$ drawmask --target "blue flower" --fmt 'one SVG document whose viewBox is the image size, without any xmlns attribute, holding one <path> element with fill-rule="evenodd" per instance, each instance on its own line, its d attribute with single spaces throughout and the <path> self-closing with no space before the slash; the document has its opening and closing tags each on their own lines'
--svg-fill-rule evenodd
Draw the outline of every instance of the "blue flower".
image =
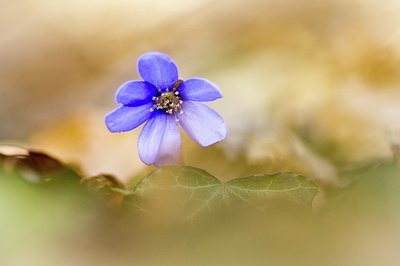
<svg viewBox="0 0 400 266">
<path fill-rule="evenodd" d="M 142 55 L 138 60 L 138 71 L 144 81 L 128 81 L 119 88 L 116 94 L 116 102 L 123 105 L 105 116 L 105 122 L 110 132 L 122 132 L 131 130 L 146 122 L 139 136 L 138 143 L 139 156 L 145 164 L 160 166 L 175 164 L 179 162 L 181 146 L 181 138 L 178 123 L 189 136 L 200 145 L 205 147 L 220 141 L 226 137 L 227 131 L 223 118 L 216 111 L 199 102 L 212 101 L 222 97 L 221 93 L 215 85 L 205 79 L 193 78 L 184 81 L 178 78 L 178 70 L 176 65 L 168 55 L 158 52 L 150 52 Z"/>
</svg>

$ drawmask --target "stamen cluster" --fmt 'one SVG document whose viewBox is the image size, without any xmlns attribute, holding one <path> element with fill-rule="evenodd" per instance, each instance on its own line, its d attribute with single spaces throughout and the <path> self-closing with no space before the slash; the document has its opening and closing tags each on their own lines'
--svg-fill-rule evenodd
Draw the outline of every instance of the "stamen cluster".
<svg viewBox="0 0 400 266">
<path fill-rule="evenodd" d="M 183 80 L 178 80 L 174 85 L 171 92 L 167 89 L 163 93 L 160 89 L 159 91 L 160 95 L 158 97 L 154 96 L 152 99 L 154 103 L 153 107 L 149 110 L 154 112 L 154 109 L 160 110 L 164 110 L 167 114 L 174 114 L 178 113 L 183 114 L 182 105 L 183 102 L 179 96 L 179 91 L 177 90 L 182 81 Z"/>
</svg>

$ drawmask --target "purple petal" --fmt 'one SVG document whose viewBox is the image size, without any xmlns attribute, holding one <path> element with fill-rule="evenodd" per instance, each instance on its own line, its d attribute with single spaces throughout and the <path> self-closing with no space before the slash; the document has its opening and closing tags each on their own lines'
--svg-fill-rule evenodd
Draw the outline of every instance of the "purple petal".
<svg viewBox="0 0 400 266">
<path fill-rule="evenodd" d="M 205 102 L 208 101 L 212 101 L 222 97 L 222 95 L 216 85 L 205 79 L 196 78 L 192 78 L 185 81 L 179 87 L 179 92 L 182 96 L 184 100 Z"/>
<path fill-rule="evenodd" d="M 185 101 L 182 105 L 183 114 L 178 114 L 181 126 L 190 137 L 202 146 L 205 147 L 215 143 L 222 140 L 226 137 L 227 131 L 225 124 L 222 117 L 216 112 L 212 109 L 201 103 L 195 102 Z"/>
<path fill-rule="evenodd" d="M 164 90 L 173 86 L 178 79 L 178 72 L 176 64 L 172 60 L 169 56 L 163 53 L 157 52 L 150 52 L 144 54 L 139 58 L 138 63 L 138 70 L 142 78 L 146 81 L 154 85 L 159 89 Z"/>
<path fill-rule="evenodd" d="M 147 82 L 141 81 L 128 81 L 121 86 L 118 90 L 116 94 L 116 102 L 125 105 L 131 106 L 135 106 L 142 105 L 151 101 L 153 96 L 157 95 L 157 89 L 151 84 Z"/>
<path fill-rule="evenodd" d="M 147 122 L 139 136 L 138 144 L 139 156 L 144 163 L 148 165 L 154 164 L 159 167 L 178 163 L 181 149 L 181 139 L 178 124 L 175 120 L 174 116 L 163 113 L 155 113 L 155 115 Z"/>
<path fill-rule="evenodd" d="M 122 132 L 131 130 L 137 127 L 144 122 L 149 119 L 151 113 L 150 110 L 153 104 L 147 104 L 135 107 L 122 106 L 117 109 L 106 115 L 105 122 L 108 128 L 112 132 Z"/>
</svg>

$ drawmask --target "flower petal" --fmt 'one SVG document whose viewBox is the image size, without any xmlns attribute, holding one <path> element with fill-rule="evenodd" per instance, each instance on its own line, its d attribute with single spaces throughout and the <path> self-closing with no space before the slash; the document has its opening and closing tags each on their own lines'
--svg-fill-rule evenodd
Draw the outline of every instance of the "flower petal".
<svg viewBox="0 0 400 266">
<path fill-rule="evenodd" d="M 173 86 L 178 79 L 178 70 L 176 65 L 169 56 L 163 53 L 157 52 L 151 52 L 143 54 L 139 59 L 138 62 L 138 70 L 141 77 L 146 81 L 154 85 L 159 89 L 164 90 Z"/>
<path fill-rule="evenodd" d="M 149 119 L 151 113 L 150 110 L 153 104 L 149 102 L 149 104 L 142 105 L 136 107 L 122 106 L 116 109 L 110 113 L 105 116 L 105 122 L 108 128 L 112 132 L 122 132 L 131 130 L 137 127 L 144 122 Z"/>
<path fill-rule="evenodd" d="M 174 115 L 166 115 L 167 119 L 166 127 L 164 133 L 159 150 L 157 159 L 155 163 L 156 166 L 159 167 L 167 165 L 171 165 L 178 164 L 179 162 L 181 147 L 181 138 L 178 124 L 175 119 Z"/>
<path fill-rule="evenodd" d="M 201 103 L 195 102 L 185 101 L 182 105 L 183 114 L 179 114 L 177 115 L 180 121 L 180 124 L 185 131 L 191 138 L 204 147 L 208 146 L 222 140 L 226 137 L 227 131 L 225 124 L 222 117 L 216 112 L 212 109 Z"/>
<path fill-rule="evenodd" d="M 157 95 L 157 89 L 151 84 L 147 82 L 141 81 L 128 81 L 121 86 L 118 90 L 116 94 L 116 102 L 125 105 L 131 106 L 135 106 L 142 105 L 151 101 L 153 96 Z"/>
<path fill-rule="evenodd" d="M 182 96 L 184 100 L 205 102 L 208 101 L 212 101 L 222 97 L 222 95 L 216 85 L 205 79 L 197 78 L 193 78 L 185 81 L 179 86 L 179 92 Z"/>
<path fill-rule="evenodd" d="M 148 165 L 154 164 L 159 167 L 178 163 L 181 149 L 181 139 L 178 125 L 175 120 L 174 116 L 159 112 L 149 119 L 139 136 L 138 144 L 139 156 L 144 163 Z"/>
</svg>

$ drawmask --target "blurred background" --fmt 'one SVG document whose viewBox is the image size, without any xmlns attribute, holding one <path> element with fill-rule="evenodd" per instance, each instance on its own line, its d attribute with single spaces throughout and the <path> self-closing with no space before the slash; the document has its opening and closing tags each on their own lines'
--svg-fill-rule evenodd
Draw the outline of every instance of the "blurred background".
<svg viewBox="0 0 400 266">
<path fill-rule="evenodd" d="M 154 50 L 166 52 L 177 62 L 183 79 L 195 76 L 208 78 L 218 85 L 225 97 L 211 105 L 225 117 L 230 136 L 221 144 L 209 149 L 225 155 L 224 164 L 214 165 L 211 153 L 197 159 L 187 154 L 205 153 L 189 141 L 184 146 L 183 163 L 206 168 L 218 175 L 235 177 L 250 173 L 255 166 L 272 170 L 293 169 L 327 181 L 335 179 L 335 167 L 371 158 L 391 156 L 387 137 L 400 128 L 400 74 L 399 48 L 400 44 L 400 4 L 396 1 L 340 1 L 290 1 L 258 0 L 229 2 L 200 0 L 168 2 L 155 0 L 145 1 L 25 1 L 3 2 L 1 11 L 0 64 L 0 117 L 1 123 L 0 138 L 3 143 L 18 143 L 46 151 L 64 160 L 81 165 L 88 174 L 110 172 L 125 180 L 134 173 L 142 171 L 144 167 L 137 156 L 136 141 L 140 129 L 125 134 L 110 134 L 102 122 L 104 115 L 117 107 L 114 98 L 115 91 L 126 80 L 139 79 L 136 67 L 137 58 L 144 52 Z M 241 156 L 240 160 L 251 166 L 231 171 L 224 166 Z"/>
<path fill-rule="evenodd" d="M 270 0 L 224 1 L 197 0 L 183 1 L 139 0 L 94 1 L 2 0 L 0 13 L 0 143 L 15 144 L 45 152 L 65 162 L 75 165 L 87 176 L 103 173 L 115 174 L 122 182 L 128 182 L 132 176 L 143 174 L 153 169 L 144 165 L 138 158 L 136 144 L 140 129 L 120 134 L 110 134 L 104 124 L 104 116 L 115 108 L 114 95 L 118 87 L 127 80 L 140 79 L 136 69 L 137 58 L 144 52 L 156 50 L 168 53 L 178 65 L 181 79 L 197 76 L 209 79 L 220 87 L 225 97 L 209 104 L 224 116 L 229 132 L 226 140 L 207 149 L 200 148 L 185 136 L 181 163 L 205 169 L 222 180 L 258 173 L 291 171 L 305 175 L 322 185 L 341 185 L 338 175 L 341 171 L 369 161 L 391 159 L 400 142 L 400 1 L 390 0 L 302 0 Z M 392 249 L 399 246 L 398 240 L 391 237 L 389 243 L 384 242 L 393 232 L 384 230 L 370 235 L 363 235 L 373 227 L 366 224 L 353 235 L 355 239 L 347 248 L 357 247 L 355 259 L 335 265 L 381 265 L 381 252 L 377 250 L 376 264 L 364 260 L 363 254 L 375 249 L 374 242 L 383 245 L 388 262 L 395 262 L 398 255 Z M 397 225 L 399 220 L 394 221 L 395 232 L 399 233 Z M 384 225 L 376 222 L 377 227 Z"/>
</svg>

